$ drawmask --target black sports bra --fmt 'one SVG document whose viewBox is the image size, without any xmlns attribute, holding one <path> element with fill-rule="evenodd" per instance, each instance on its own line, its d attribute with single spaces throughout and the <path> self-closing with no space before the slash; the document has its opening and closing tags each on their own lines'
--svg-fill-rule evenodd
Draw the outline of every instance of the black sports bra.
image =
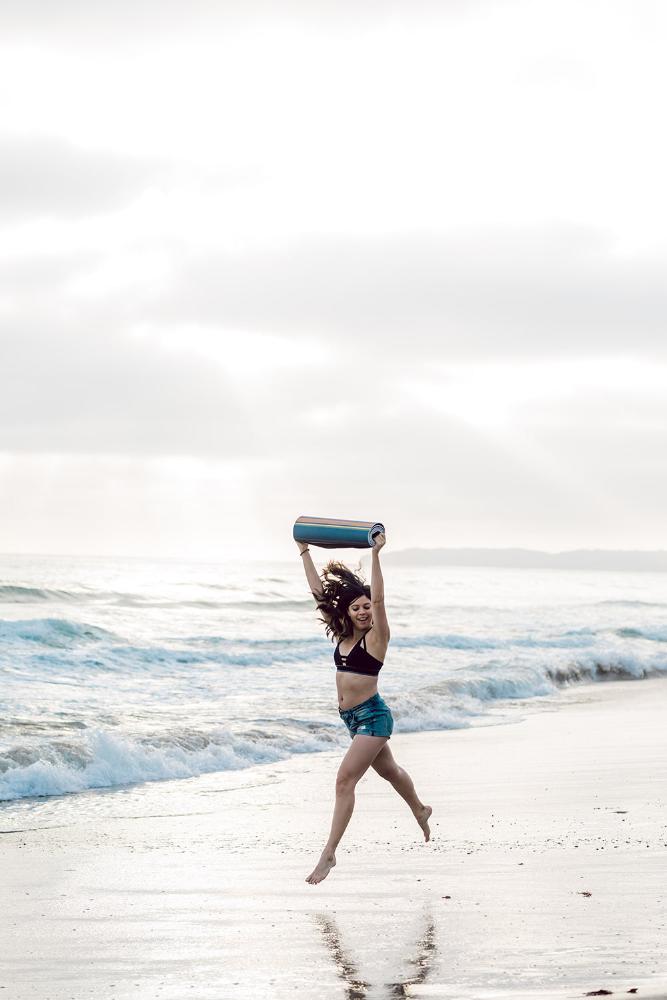
<svg viewBox="0 0 667 1000">
<path fill-rule="evenodd" d="M 371 655 L 366 649 L 365 634 L 352 648 L 348 654 L 340 654 L 340 641 L 334 652 L 334 661 L 338 671 L 349 672 L 371 676 L 378 676 L 383 663 Z"/>
</svg>

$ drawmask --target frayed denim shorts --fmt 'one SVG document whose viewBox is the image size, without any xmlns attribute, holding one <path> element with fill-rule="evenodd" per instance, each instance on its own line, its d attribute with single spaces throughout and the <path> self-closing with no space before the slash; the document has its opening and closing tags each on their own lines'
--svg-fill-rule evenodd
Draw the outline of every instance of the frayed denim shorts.
<svg viewBox="0 0 667 1000">
<path fill-rule="evenodd" d="M 352 739 L 356 734 L 384 737 L 390 738 L 393 730 L 393 719 L 390 709 L 377 692 L 369 699 L 349 709 L 341 710 L 339 707 L 339 714 L 346 725 Z"/>
</svg>

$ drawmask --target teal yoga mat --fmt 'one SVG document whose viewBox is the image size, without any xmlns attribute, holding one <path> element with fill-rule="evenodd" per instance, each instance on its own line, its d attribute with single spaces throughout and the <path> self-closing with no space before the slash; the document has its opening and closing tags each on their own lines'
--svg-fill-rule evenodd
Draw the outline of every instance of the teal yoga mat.
<svg viewBox="0 0 667 1000">
<path fill-rule="evenodd" d="M 358 521 L 316 517 L 302 516 L 296 519 L 293 530 L 293 537 L 297 541 L 325 548 L 372 548 L 374 544 L 374 536 L 385 531 L 384 525 L 378 522 Z"/>
</svg>

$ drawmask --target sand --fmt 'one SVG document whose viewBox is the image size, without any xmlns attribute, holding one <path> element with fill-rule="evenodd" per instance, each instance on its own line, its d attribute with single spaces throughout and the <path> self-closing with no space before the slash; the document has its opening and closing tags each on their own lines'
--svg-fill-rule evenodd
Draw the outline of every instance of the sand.
<svg viewBox="0 0 667 1000">
<path fill-rule="evenodd" d="M 655 680 L 592 685 L 566 691 L 559 706 L 532 700 L 515 723 L 444 732 L 395 735 L 390 743 L 395 756 L 411 773 L 422 798 L 434 806 L 432 841 L 426 845 L 408 808 L 389 785 L 371 771 L 358 786 L 356 810 L 338 853 L 338 866 L 320 886 L 305 883 L 328 832 L 339 752 L 304 755 L 280 764 L 121 791 L 63 798 L 38 814 L 0 812 L 2 864 L 2 920 L 0 924 L 0 997 L 8 1000 L 242 998 L 447 998 L 578 997 L 603 988 L 614 996 L 667 997 L 667 681 Z"/>
</svg>

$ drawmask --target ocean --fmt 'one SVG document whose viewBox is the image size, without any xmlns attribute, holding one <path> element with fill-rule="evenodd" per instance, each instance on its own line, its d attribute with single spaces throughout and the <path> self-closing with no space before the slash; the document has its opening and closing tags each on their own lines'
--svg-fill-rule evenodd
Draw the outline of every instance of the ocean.
<svg viewBox="0 0 667 1000">
<path fill-rule="evenodd" d="M 96 789 L 119 789 L 272 763 L 293 755 L 348 748 L 350 739 L 338 716 L 332 646 L 319 622 L 297 554 L 291 562 L 216 564 L 164 560 L 31 556 L 0 556 L 0 814 L 22 802 L 34 812 L 55 797 L 75 798 Z M 538 707 L 555 706 L 571 686 L 667 675 L 667 575 L 656 573 L 394 566 L 384 559 L 386 603 L 393 636 L 378 686 L 396 718 L 394 733 L 504 724 Z M 315 562 L 320 566 L 330 555 L 318 552 Z"/>
</svg>

